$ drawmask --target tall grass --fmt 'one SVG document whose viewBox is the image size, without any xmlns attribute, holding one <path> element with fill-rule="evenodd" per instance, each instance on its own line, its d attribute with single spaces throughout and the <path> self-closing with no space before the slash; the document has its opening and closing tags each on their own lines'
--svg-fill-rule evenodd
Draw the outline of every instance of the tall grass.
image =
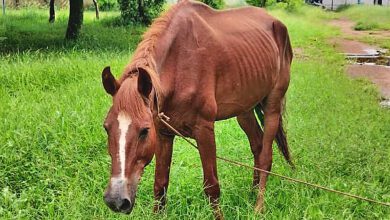
<svg viewBox="0 0 390 220">
<path fill-rule="evenodd" d="M 52 24 L 48 22 L 48 17 L 44 10 L 33 10 L 24 8 L 20 10 L 10 10 L 6 16 L 0 17 L 0 37 L 4 40 L 0 40 L 1 52 L 9 52 L 35 50 L 42 50 L 54 52 L 62 52 L 72 50 L 83 50 L 96 51 L 100 50 L 107 51 L 125 51 L 128 53 L 135 49 L 141 35 L 145 28 L 141 27 L 120 27 L 113 25 L 120 12 L 101 12 L 101 20 L 96 20 L 92 12 L 86 12 L 84 16 L 84 23 L 80 40 L 76 42 L 68 42 L 64 40 L 68 16 L 68 12 L 64 10 L 57 11 L 56 21 Z"/>
<path fill-rule="evenodd" d="M 341 13 L 345 16 L 358 23 L 354 26 L 356 30 L 390 30 L 390 7 L 377 6 L 355 5 L 348 8 Z"/>
<path fill-rule="evenodd" d="M 0 217 L 7 219 L 128 219 L 128 216 L 112 213 L 104 204 L 102 196 L 108 180 L 110 162 L 106 146 L 106 138 L 102 123 L 111 101 L 101 86 L 100 73 L 104 66 L 111 65 L 113 72 L 118 76 L 126 63 L 140 38 L 143 28 L 109 26 L 114 14 L 104 12 L 100 21 L 95 20 L 93 13 L 87 11 L 80 41 L 71 44 L 63 42 L 67 13 L 59 11 L 55 25 L 47 24 L 46 11 L 38 10 L 24 11 L 9 11 L 8 17 L 0 17 L 1 37 L 6 37 L 1 42 L 0 83 Z M 288 167 L 279 154 L 275 152 L 273 171 L 375 199 L 390 201 L 390 144 L 390 116 L 388 110 L 380 109 L 376 88 L 364 81 L 352 81 L 344 75 L 344 58 L 326 44 L 326 39 L 334 34 L 334 30 L 321 23 L 326 16 L 318 18 L 315 11 L 292 14 L 276 11 L 272 12 L 287 24 L 294 48 L 300 48 L 301 54 L 297 55 L 293 63 L 291 85 L 288 92 L 287 107 L 289 141 L 297 168 L 294 172 Z M 270 177 L 266 197 L 266 212 L 260 216 L 254 215 L 253 210 L 256 195 L 251 188 L 252 171 L 218 162 L 219 174 L 222 190 L 222 208 L 227 219 L 256 219 L 260 217 L 270 219 L 317 219 L 321 218 L 342 219 L 390 219 L 390 210 L 387 208 L 305 187 Z M 176 139 L 175 144 L 167 210 L 161 215 L 152 214 L 154 162 L 147 167 L 139 189 L 135 207 L 131 217 L 135 219 L 212 219 L 212 212 L 203 195 L 201 166 L 198 153 L 180 139 Z M 233 118 L 216 124 L 218 154 L 251 164 L 252 158 L 246 138 Z"/>
</svg>

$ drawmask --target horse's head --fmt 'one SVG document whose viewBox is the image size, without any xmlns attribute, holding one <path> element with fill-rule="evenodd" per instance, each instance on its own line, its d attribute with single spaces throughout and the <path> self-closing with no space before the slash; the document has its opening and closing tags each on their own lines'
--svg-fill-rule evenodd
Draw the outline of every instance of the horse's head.
<svg viewBox="0 0 390 220">
<path fill-rule="evenodd" d="M 104 123 L 104 127 L 107 132 L 109 153 L 112 159 L 110 180 L 104 196 L 105 202 L 113 211 L 127 213 L 131 212 L 134 204 L 137 187 L 145 166 L 152 160 L 155 151 L 156 139 L 156 134 L 151 107 L 153 99 L 151 94 L 153 88 L 150 76 L 148 72 L 142 69 L 138 69 L 138 74 L 132 74 L 120 82 L 116 80 L 110 71 L 110 67 L 106 67 L 103 71 L 102 76 L 103 85 L 105 89 L 113 98 L 113 104 L 108 113 Z"/>
</svg>

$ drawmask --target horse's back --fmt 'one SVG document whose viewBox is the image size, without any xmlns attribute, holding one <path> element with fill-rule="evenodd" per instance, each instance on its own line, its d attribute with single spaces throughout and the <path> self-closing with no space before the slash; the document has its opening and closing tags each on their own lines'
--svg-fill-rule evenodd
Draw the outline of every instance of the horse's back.
<svg viewBox="0 0 390 220">
<path fill-rule="evenodd" d="M 273 24 L 278 20 L 269 15 L 265 10 L 253 7 L 249 7 L 219 11 L 214 10 L 203 4 L 199 3 L 189 2 L 189 4 L 179 12 L 181 31 L 183 49 L 181 49 L 183 63 L 177 72 L 180 76 L 175 77 L 182 82 L 186 81 L 189 86 L 184 87 L 180 83 L 176 90 L 186 90 L 197 91 L 189 93 L 182 91 L 179 100 L 196 100 L 194 104 L 216 106 L 217 112 L 216 120 L 223 119 L 236 116 L 252 108 L 268 95 L 276 83 L 280 67 L 280 60 L 279 47 L 275 39 Z M 184 97 L 188 94 L 196 94 L 196 98 Z M 214 102 L 210 97 L 214 97 Z"/>
<path fill-rule="evenodd" d="M 275 41 L 273 25 L 276 20 L 262 9 L 251 7 L 245 7 L 245 8 L 222 11 L 216 11 L 209 9 L 204 9 L 200 14 L 207 23 L 209 30 L 212 35 L 208 36 L 210 41 L 215 41 L 216 48 L 209 48 L 209 55 L 217 58 L 217 62 L 214 62 L 215 68 L 216 80 L 215 97 L 218 111 L 217 115 L 217 119 L 223 119 L 235 116 L 254 107 L 258 103 L 272 90 L 278 79 L 280 60 L 280 56 L 277 42 Z"/>
</svg>

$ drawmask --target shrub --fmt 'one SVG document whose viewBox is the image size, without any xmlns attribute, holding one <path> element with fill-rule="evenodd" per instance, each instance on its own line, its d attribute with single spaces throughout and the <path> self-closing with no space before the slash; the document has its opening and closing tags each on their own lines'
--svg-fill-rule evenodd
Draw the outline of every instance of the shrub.
<svg viewBox="0 0 390 220">
<path fill-rule="evenodd" d="M 117 0 L 98 0 L 99 5 L 99 9 L 103 11 L 107 11 L 117 8 L 118 5 Z"/>
<path fill-rule="evenodd" d="M 294 11 L 298 8 L 303 5 L 303 0 L 246 0 L 247 3 L 254 6 L 261 7 L 268 7 L 284 9 L 288 11 Z"/>
<path fill-rule="evenodd" d="M 358 21 L 356 25 L 355 24 L 354 29 L 359 31 L 360 30 L 373 30 L 378 28 L 379 27 L 377 23 L 370 22 L 366 22 Z"/>
<path fill-rule="evenodd" d="M 121 12 L 121 16 L 123 24 L 150 24 L 154 18 L 155 18 L 160 14 L 163 9 L 163 5 L 166 0 L 118 0 Z"/>
<path fill-rule="evenodd" d="M 222 0 L 199 0 L 199 1 L 204 3 L 208 5 L 213 8 L 218 9 L 222 9 L 224 6 L 224 1 Z"/>
<path fill-rule="evenodd" d="M 287 2 L 286 10 L 292 12 L 292 11 L 296 11 L 297 9 L 303 5 L 303 1 L 301 0 L 285 0 L 286 4 Z"/>
<path fill-rule="evenodd" d="M 354 5 L 341 12 L 342 16 L 346 17 L 355 22 L 358 22 L 354 28 L 357 30 L 390 30 L 390 7 L 375 6 L 359 5 Z"/>
<path fill-rule="evenodd" d="M 253 6 L 262 7 L 264 7 L 266 3 L 266 0 L 246 0 L 247 3 Z"/>
</svg>

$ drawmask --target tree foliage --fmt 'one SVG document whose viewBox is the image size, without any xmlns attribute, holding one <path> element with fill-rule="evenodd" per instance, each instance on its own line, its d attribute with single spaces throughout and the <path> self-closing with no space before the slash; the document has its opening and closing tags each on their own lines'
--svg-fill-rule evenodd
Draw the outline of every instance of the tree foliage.
<svg viewBox="0 0 390 220">
<path fill-rule="evenodd" d="M 247 3 L 253 6 L 261 7 L 265 7 L 266 1 L 267 0 L 246 0 Z"/>
<path fill-rule="evenodd" d="M 116 9 L 118 5 L 118 1 L 116 0 L 98 0 L 99 5 L 99 9 L 102 11 L 108 11 L 114 9 Z"/>
<path fill-rule="evenodd" d="M 222 0 L 198 0 L 208 5 L 213 8 L 218 9 L 222 9 L 224 6 L 224 1 Z"/>
<path fill-rule="evenodd" d="M 303 0 L 246 0 L 247 3 L 253 6 L 262 7 L 269 7 L 280 8 L 284 9 L 288 11 L 293 11 L 300 7 L 303 3 Z"/>
<path fill-rule="evenodd" d="M 118 0 L 119 5 L 121 12 L 122 22 L 125 24 L 150 24 L 154 18 L 160 14 L 163 9 L 163 5 L 166 0 Z"/>
</svg>

